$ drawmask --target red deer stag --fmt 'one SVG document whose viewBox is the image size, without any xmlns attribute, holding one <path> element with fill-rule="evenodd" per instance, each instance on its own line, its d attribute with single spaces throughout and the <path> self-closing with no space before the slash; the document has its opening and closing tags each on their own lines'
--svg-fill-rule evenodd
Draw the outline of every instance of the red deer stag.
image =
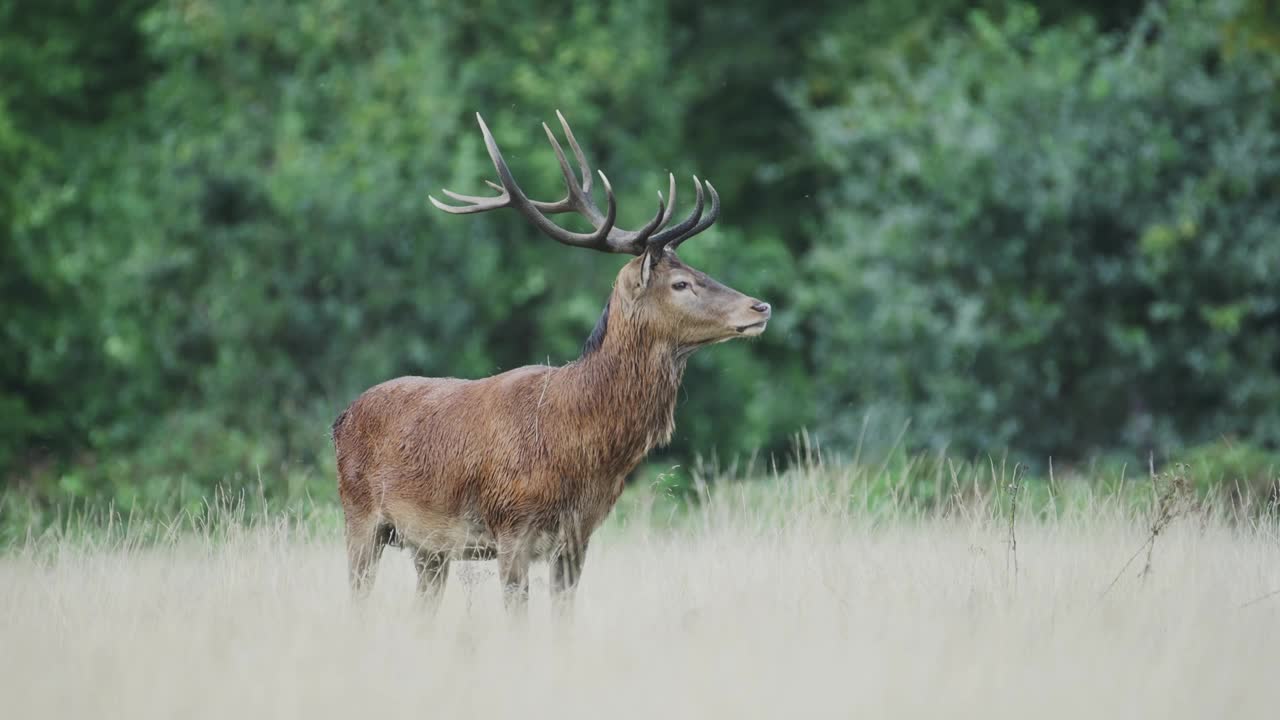
<svg viewBox="0 0 1280 720">
<path fill-rule="evenodd" d="M 592 174 L 564 116 L 557 114 L 583 177 L 579 183 L 554 133 L 544 124 L 569 192 L 555 203 L 529 199 L 519 187 L 483 119 L 476 115 L 499 181 L 497 197 L 466 196 L 445 190 L 444 194 L 464 205 L 449 205 L 430 197 L 436 208 L 459 215 L 512 207 L 550 238 L 570 246 L 637 256 L 620 269 L 603 312 L 579 359 L 561 367 L 527 366 L 482 379 L 400 377 L 368 389 L 336 419 L 333 428 L 353 594 L 366 594 L 384 546 L 402 546 L 413 551 L 420 594 L 433 606 L 443 589 L 451 559 L 498 559 L 505 606 L 520 613 L 527 607 L 529 565 L 534 559 L 551 562 L 551 591 L 557 607 L 566 608 L 579 578 L 590 535 L 608 514 L 622 491 L 625 478 L 654 447 L 667 443 L 672 435 L 678 387 L 690 353 L 705 345 L 762 333 L 771 315 L 770 305 L 740 293 L 681 262 L 674 251 L 683 241 L 709 227 L 719 215 L 719 197 L 709 182 L 710 211 L 703 217 L 703 185 L 695 176 L 696 204 L 687 218 L 667 228 L 675 201 L 675 179 L 671 175 L 667 204 L 658 192 L 658 213 L 638 230 L 615 228 L 616 204 L 608 179 L 600 172 L 608 209 L 602 213 L 591 198 Z M 595 231 L 578 234 L 556 225 L 546 216 L 567 211 L 585 216 Z"/>
</svg>

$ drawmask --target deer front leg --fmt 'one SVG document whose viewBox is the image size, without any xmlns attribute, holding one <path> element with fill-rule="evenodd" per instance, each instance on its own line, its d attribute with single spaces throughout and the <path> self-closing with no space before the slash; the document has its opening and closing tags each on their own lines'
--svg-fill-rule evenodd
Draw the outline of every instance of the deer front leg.
<svg viewBox="0 0 1280 720">
<path fill-rule="evenodd" d="M 357 517 L 348 510 L 346 533 L 350 583 L 353 598 L 359 600 L 367 597 L 371 589 L 383 550 L 390 540 L 390 526 L 380 525 L 371 517 Z"/>
<path fill-rule="evenodd" d="M 572 614 L 575 591 L 581 575 L 587 549 L 586 541 L 578 543 L 569 543 L 562 546 L 551 559 L 551 598 L 555 612 L 563 617 Z"/>
<path fill-rule="evenodd" d="M 499 579 L 502 585 L 504 605 L 513 617 L 523 618 L 527 616 L 527 608 L 529 589 L 529 569 L 531 561 L 531 546 L 525 537 L 513 534 L 498 538 L 498 551 Z"/>
<path fill-rule="evenodd" d="M 444 590 L 448 575 L 450 559 L 442 552 L 427 550 L 419 548 L 415 551 L 414 562 L 418 577 L 417 591 L 420 601 L 430 612 L 434 612 L 437 608 Z"/>
</svg>

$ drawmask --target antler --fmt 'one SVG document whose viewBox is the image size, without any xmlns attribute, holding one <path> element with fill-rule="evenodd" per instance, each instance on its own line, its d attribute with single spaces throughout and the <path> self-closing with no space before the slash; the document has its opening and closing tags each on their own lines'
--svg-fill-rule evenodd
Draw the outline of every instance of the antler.
<svg viewBox="0 0 1280 720">
<path fill-rule="evenodd" d="M 602 213 L 591 198 L 592 172 L 564 116 L 556 111 L 582 176 L 581 184 L 577 179 L 556 136 L 544 122 L 543 127 L 559 162 L 567 189 L 567 195 L 557 202 L 531 200 L 519 187 L 482 117 L 477 112 L 477 118 L 491 159 L 498 174 L 499 184 L 486 181 L 489 186 L 501 192 L 498 196 L 490 197 L 464 195 L 443 188 L 443 194 L 465 205 L 449 205 L 429 196 L 430 201 L 439 209 L 454 214 L 470 214 L 510 207 L 515 209 L 545 234 L 563 244 L 606 252 L 640 255 L 648 252 L 656 259 L 667 247 L 674 248 L 685 240 L 709 227 L 718 217 L 720 205 L 718 195 L 710 183 L 694 179 L 696 194 L 695 208 L 685 219 L 669 228 L 662 229 L 669 221 L 675 205 L 676 185 L 674 175 L 669 174 L 669 204 L 663 201 L 662 192 L 658 192 L 658 211 L 650 221 L 636 231 L 615 227 L 616 201 L 607 176 L 599 172 L 607 200 L 607 210 Z M 573 232 L 552 222 L 546 215 L 575 212 L 586 218 L 595 230 L 589 233 Z M 703 183 L 711 195 L 711 212 L 703 218 Z"/>
</svg>

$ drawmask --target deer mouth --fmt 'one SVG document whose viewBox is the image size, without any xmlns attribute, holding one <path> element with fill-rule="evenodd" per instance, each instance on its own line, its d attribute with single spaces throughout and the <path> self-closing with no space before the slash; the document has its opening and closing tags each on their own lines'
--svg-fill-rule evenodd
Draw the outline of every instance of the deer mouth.
<svg viewBox="0 0 1280 720">
<path fill-rule="evenodd" d="M 764 320 L 747 325 L 737 326 L 735 329 L 738 334 L 747 335 L 758 335 L 762 333 L 767 326 L 768 320 Z"/>
</svg>

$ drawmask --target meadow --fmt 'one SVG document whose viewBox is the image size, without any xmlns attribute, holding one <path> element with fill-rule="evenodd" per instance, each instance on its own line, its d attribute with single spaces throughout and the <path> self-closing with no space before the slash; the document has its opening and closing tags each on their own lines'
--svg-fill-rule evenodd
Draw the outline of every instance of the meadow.
<svg viewBox="0 0 1280 720">
<path fill-rule="evenodd" d="M 893 470 L 810 461 L 790 470 L 696 485 L 694 502 L 677 501 L 659 481 L 633 486 L 593 542 L 573 617 L 559 620 L 550 614 L 544 567 L 534 575 L 530 618 L 522 625 L 504 616 L 493 563 L 456 563 L 443 604 L 433 617 L 414 601 L 412 564 L 405 553 L 387 552 L 373 596 L 363 605 L 349 600 L 337 512 L 328 502 L 292 511 L 257 511 L 238 499 L 212 502 L 205 513 L 162 523 L 140 518 L 96 518 L 33 534 L 0 554 L 0 689 L 9 717 L 300 717 L 848 717 L 1269 717 L 1274 710 L 1274 671 L 1280 664 L 1280 529 L 1274 513 L 1249 513 L 1194 495 L 1178 475 L 1140 476 L 1115 488 L 1066 477 L 1050 488 L 1034 488 L 1008 470 L 947 478 L 945 502 L 922 502 L 894 491 Z"/>
<path fill-rule="evenodd" d="M 0 508 L 0 719 L 625 717 L 1275 718 L 1280 657 L 1280 372 L 1280 4 L 1272 0 L 870 0 L 839 2 L 304 0 L 79 0 L 72 4 L 0 0 Z M 618 227 L 639 227 L 661 189 L 676 219 L 691 211 L 693 175 L 723 196 L 723 216 L 680 257 L 774 309 L 765 335 L 692 355 L 682 382 L 672 443 L 648 458 L 591 544 L 573 616 L 551 616 L 546 567 L 536 567 L 528 622 L 504 614 L 494 563 L 457 563 L 437 614 L 419 606 L 409 556 L 388 551 L 368 602 L 350 600 L 330 425 L 366 387 L 402 375 L 479 378 L 534 362 L 572 362 L 601 317 L 622 258 L 562 246 L 512 210 L 462 220 L 428 202 L 443 186 L 473 193 L 495 179 L 475 117 L 480 112 L 530 198 L 562 198 L 565 179 L 539 125 L 563 110 L 603 186 L 615 187 Z M 841 455 L 824 458 L 801 428 Z"/>
</svg>

